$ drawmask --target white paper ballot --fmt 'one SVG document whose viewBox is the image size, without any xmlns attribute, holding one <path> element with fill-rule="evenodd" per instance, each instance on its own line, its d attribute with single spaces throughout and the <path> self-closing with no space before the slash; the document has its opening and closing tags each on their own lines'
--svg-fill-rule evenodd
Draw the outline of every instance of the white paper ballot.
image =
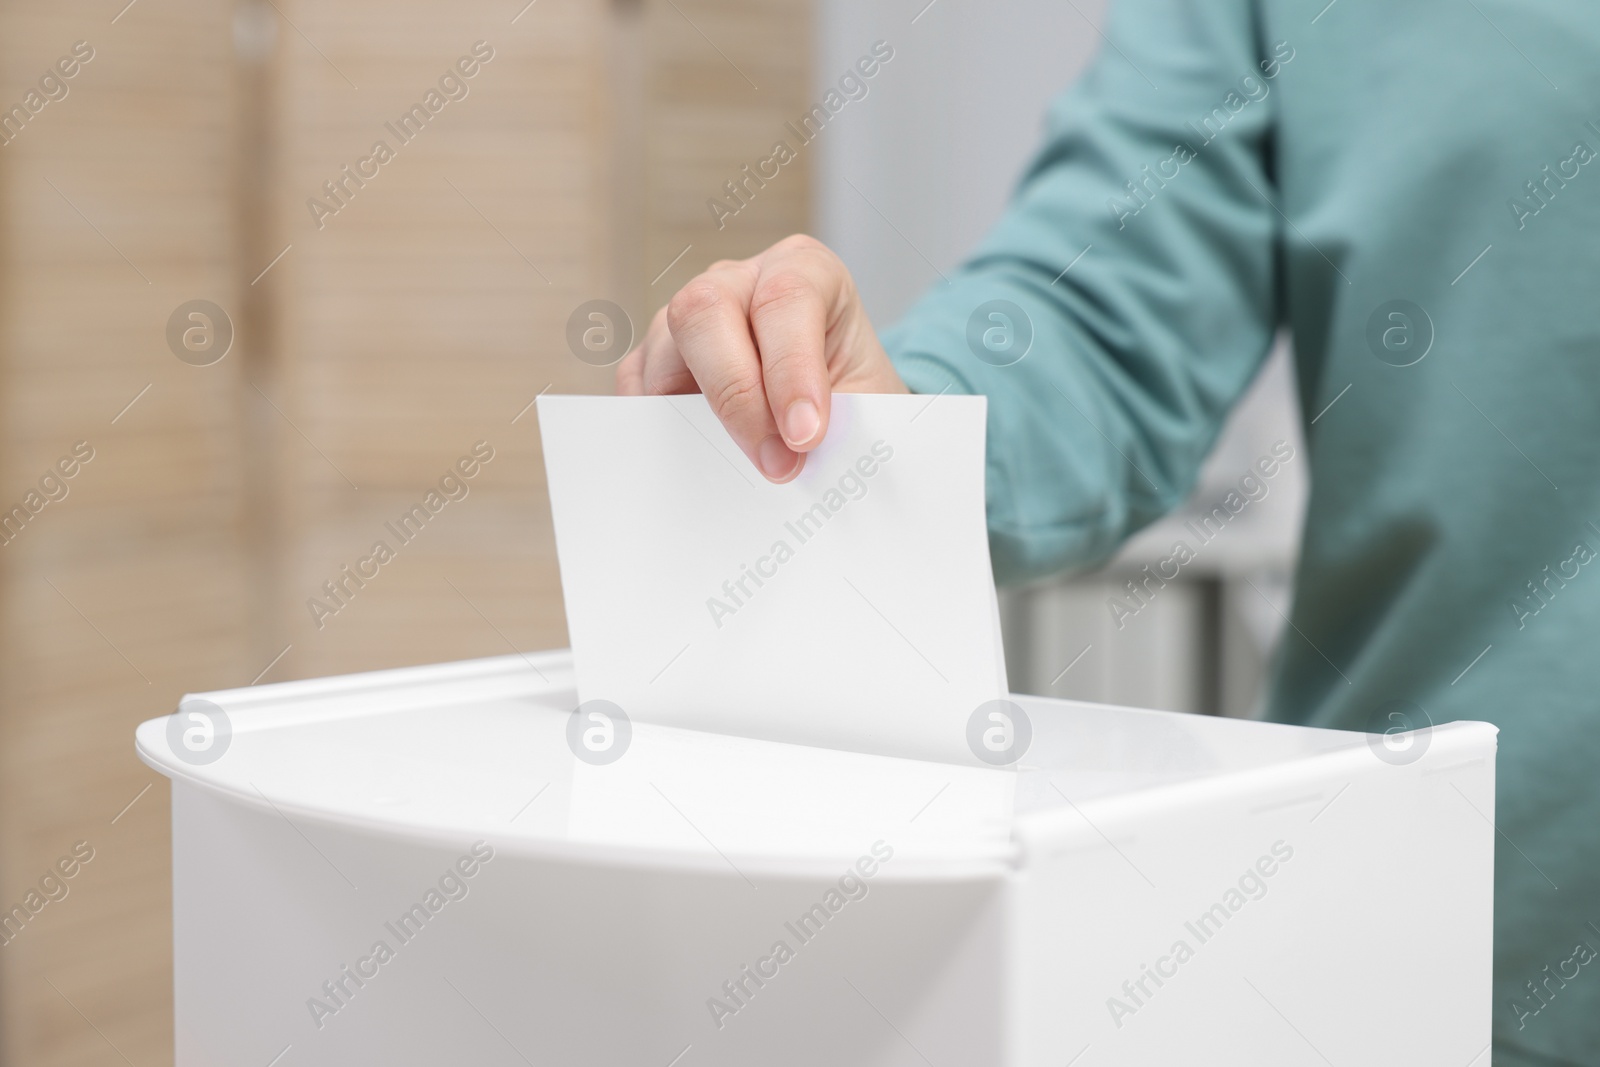
<svg viewBox="0 0 1600 1067">
<path fill-rule="evenodd" d="M 633 720 L 679 725 L 772 740 L 971 763 L 967 722 L 980 705 L 1008 695 L 985 521 L 984 460 L 986 402 L 983 397 L 835 394 L 828 434 L 794 481 L 768 484 L 733 442 L 702 396 L 615 397 L 541 396 L 538 409 L 579 699 L 613 701 Z"/>
</svg>

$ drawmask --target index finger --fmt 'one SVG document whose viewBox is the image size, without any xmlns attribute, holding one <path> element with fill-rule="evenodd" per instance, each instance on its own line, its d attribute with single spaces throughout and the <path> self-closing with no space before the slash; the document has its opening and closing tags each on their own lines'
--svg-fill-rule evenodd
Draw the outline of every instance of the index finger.
<svg viewBox="0 0 1600 1067">
<path fill-rule="evenodd" d="M 804 459 L 786 446 L 773 420 L 763 388 L 762 369 L 750 331 L 748 309 L 756 271 L 749 262 L 713 268 L 681 289 L 669 302 L 667 319 L 673 341 L 693 377 L 736 443 L 771 482 L 785 482 L 797 475 Z"/>
<path fill-rule="evenodd" d="M 845 294 L 847 275 L 842 263 L 820 241 L 798 234 L 779 243 L 756 259 L 759 269 L 750 303 L 750 324 L 759 354 L 766 395 L 775 422 L 789 448 L 800 453 L 814 449 L 825 436 L 829 418 L 831 389 L 826 347 L 828 329 Z"/>
</svg>

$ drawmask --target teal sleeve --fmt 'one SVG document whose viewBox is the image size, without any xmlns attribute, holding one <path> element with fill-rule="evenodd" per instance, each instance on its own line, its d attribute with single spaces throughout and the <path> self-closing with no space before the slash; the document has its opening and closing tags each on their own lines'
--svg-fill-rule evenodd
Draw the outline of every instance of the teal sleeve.
<svg viewBox="0 0 1600 1067">
<path fill-rule="evenodd" d="M 1177 505 L 1187 494 L 1230 406 L 1246 388 L 1269 350 L 1278 314 L 1278 213 L 1271 173 L 1274 85 L 1290 45 L 1259 41 L 1246 0 L 1113 0 L 1102 52 L 1083 79 L 1051 108 L 1046 138 L 1002 219 L 973 257 L 927 294 L 882 340 L 904 379 L 915 393 L 980 393 L 989 397 L 987 511 L 996 578 L 1013 581 L 1102 561 L 1129 535 Z"/>
</svg>

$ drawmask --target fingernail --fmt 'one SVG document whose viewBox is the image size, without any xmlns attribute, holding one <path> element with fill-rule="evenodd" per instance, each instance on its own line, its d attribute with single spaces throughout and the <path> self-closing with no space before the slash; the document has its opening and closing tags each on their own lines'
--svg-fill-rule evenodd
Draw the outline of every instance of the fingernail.
<svg viewBox="0 0 1600 1067">
<path fill-rule="evenodd" d="M 800 457 L 789 449 L 778 435 L 772 435 L 765 438 L 758 447 L 758 457 L 759 465 L 765 475 L 771 480 L 780 481 L 786 478 L 793 472 Z"/>
<path fill-rule="evenodd" d="M 788 443 L 793 447 L 802 446 L 811 442 L 820 428 L 820 415 L 817 408 L 811 401 L 803 399 L 794 402 L 789 406 L 785 418 L 785 432 Z"/>
</svg>

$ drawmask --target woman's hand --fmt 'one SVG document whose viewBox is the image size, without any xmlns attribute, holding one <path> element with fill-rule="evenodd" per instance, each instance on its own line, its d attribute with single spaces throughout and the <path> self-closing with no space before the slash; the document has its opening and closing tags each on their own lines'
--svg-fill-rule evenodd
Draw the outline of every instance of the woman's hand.
<svg viewBox="0 0 1600 1067">
<path fill-rule="evenodd" d="M 813 238 L 796 234 L 748 260 L 717 262 L 684 286 L 654 318 L 643 340 L 617 365 L 616 387 L 618 395 L 652 395 L 703 392 L 739 447 L 770 481 L 790 481 L 802 469 L 805 453 L 819 445 L 827 430 L 831 392 L 908 392 L 880 344 L 862 306 L 848 270 L 833 252 Z"/>
</svg>

